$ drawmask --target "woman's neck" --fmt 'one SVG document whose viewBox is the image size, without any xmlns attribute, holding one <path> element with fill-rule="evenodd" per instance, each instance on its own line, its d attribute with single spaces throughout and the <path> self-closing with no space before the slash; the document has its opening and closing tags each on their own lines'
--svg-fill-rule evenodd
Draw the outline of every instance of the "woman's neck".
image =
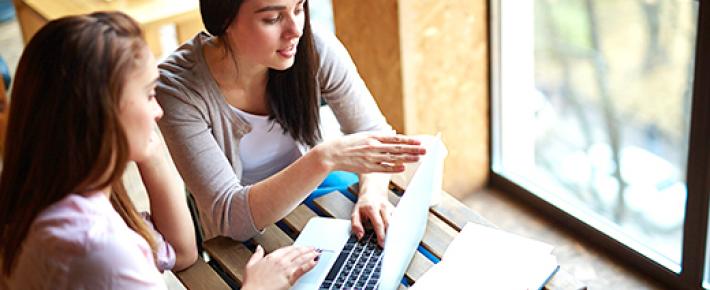
<svg viewBox="0 0 710 290">
<path fill-rule="evenodd" d="M 255 114 L 265 115 L 269 113 L 266 104 L 266 87 L 268 80 L 268 68 L 254 64 L 248 60 L 240 59 L 234 55 L 234 49 L 230 50 L 226 50 L 223 41 L 213 38 L 213 40 L 203 47 L 205 58 L 210 72 L 217 83 L 221 92 L 229 104 L 244 111 Z"/>
</svg>

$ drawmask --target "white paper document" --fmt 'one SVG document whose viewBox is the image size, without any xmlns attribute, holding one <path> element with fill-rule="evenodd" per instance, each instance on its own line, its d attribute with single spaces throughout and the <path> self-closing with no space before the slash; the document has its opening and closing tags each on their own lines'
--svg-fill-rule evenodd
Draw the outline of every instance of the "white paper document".
<svg viewBox="0 0 710 290">
<path fill-rule="evenodd" d="M 461 231 L 447 249 L 441 261 L 424 274 L 410 289 L 416 290 L 431 289 L 492 289 L 511 290 L 540 289 L 546 282 L 558 269 L 557 259 L 551 253 L 553 246 L 544 243 L 478 224 L 468 223 Z"/>
</svg>

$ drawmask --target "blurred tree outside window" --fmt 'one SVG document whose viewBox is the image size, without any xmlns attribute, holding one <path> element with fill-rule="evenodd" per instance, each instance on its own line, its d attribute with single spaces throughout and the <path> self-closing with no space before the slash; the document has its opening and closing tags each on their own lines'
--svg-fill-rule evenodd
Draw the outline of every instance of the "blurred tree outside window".
<svg viewBox="0 0 710 290">
<path fill-rule="evenodd" d="M 697 0 L 500 0 L 500 79 L 494 127 L 499 138 L 494 145 L 494 171 L 527 188 L 532 192 L 672 270 L 680 272 L 686 194 L 686 174 L 698 8 Z"/>
</svg>

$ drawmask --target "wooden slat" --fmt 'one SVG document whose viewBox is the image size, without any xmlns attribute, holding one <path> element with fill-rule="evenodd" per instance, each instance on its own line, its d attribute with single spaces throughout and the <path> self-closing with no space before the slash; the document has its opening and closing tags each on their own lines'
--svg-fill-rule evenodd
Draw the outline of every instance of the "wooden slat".
<svg viewBox="0 0 710 290">
<path fill-rule="evenodd" d="M 449 194 L 442 191 L 441 201 L 438 205 L 431 208 L 430 210 L 439 217 L 458 231 L 460 231 L 467 222 L 472 222 L 491 227 L 496 227 L 495 225 L 480 215 L 471 210 L 471 209 Z"/>
<path fill-rule="evenodd" d="M 465 205 L 445 191 L 442 191 L 440 203 L 429 210 L 458 231 L 460 231 L 467 222 L 472 222 L 496 228 L 495 225 L 470 209 Z M 409 183 L 400 175 L 392 177 L 391 186 L 397 192 L 404 192 L 406 184 Z"/>
<path fill-rule="evenodd" d="M 176 276 L 185 287 L 190 290 L 212 290 L 231 289 L 221 277 L 206 263 L 202 259 L 198 259 L 192 266 L 182 271 L 174 273 Z"/>
<path fill-rule="evenodd" d="M 252 239 L 257 244 L 261 245 L 264 249 L 267 254 L 273 251 L 282 247 L 289 246 L 293 244 L 293 240 L 285 233 L 275 225 L 273 224 L 265 228 L 263 233 Z"/>
<path fill-rule="evenodd" d="M 328 215 L 336 218 L 345 219 L 349 219 L 354 205 L 351 201 L 338 192 L 333 192 L 335 193 L 327 194 L 315 200 L 314 203 L 318 208 Z M 415 281 L 426 271 L 433 266 L 433 263 L 417 250 L 414 257 L 405 272 L 405 276 L 410 282 Z"/>
<path fill-rule="evenodd" d="M 284 222 L 289 228 L 291 230 L 298 234 L 302 231 L 305 226 L 310 219 L 317 216 L 317 214 L 304 205 L 299 205 L 293 212 L 283 219 Z"/>
<path fill-rule="evenodd" d="M 340 193 L 340 192 L 334 191 L 324 195 L 314 200 L 314 203 L 316 207 L 328 215 L 335 218 L 344 219 L 350 220 L 354 205 L 354 203 Z"/>
<path fill-rule="evenodd" d="M 416 281 L 429 269 L 435 264 L 423 255 L 421 253 L 417 252 L 414 256 L 409 266 L 406 271 L 406 276 L 410 283 L 410 284 L 414 281 Z"/>
<path fill-rule="evenodd" d="M 244 276 L 243 272 L 252 252 L 241 243 L 225 237 L 217 237 L 207 241 L 204 245 L 204 247 L 212 259 L 216 261 L 231 278 L 240 284 L 242 283 Z"/>
<path fill-rule="evenodd" d="M 425 233 L 422 241 L 422 245 L 425 248 L 438 258 L 441 259 L 449 245 L 454 239 L 458 232 L 432 214 L 429 214 Z"/>
</svg>

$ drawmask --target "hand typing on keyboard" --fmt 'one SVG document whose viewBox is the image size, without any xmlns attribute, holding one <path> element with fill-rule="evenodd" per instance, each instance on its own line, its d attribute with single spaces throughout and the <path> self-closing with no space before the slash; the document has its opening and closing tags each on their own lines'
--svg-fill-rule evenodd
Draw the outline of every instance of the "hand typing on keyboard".
<svg viewBox="0 0 710 290">
<path fill-rule="evenodd" d="M 324 281 L 321 285 L 319 289 L 377 289 L 381 268 L 382 256 L 383 250 L 377 245 L 377 238 L 374 232 L 367 232 L 363 238 L 358 241 L 354 234 L 352 235 L 341 252 Z"/>
<path fill-rule="evenodd" d="M 257 289 L 288 289 L 304 274 L 312 269 L 317 263 L 320 253 L 318 250 L 310 247 L 292 246 L 280 248 L 265 256 L 263 248 L 257 245 L 257 249 L 248 262 L 246 268 L 244 282 L 242 289 L 246 290 Z"/>
</svg>

